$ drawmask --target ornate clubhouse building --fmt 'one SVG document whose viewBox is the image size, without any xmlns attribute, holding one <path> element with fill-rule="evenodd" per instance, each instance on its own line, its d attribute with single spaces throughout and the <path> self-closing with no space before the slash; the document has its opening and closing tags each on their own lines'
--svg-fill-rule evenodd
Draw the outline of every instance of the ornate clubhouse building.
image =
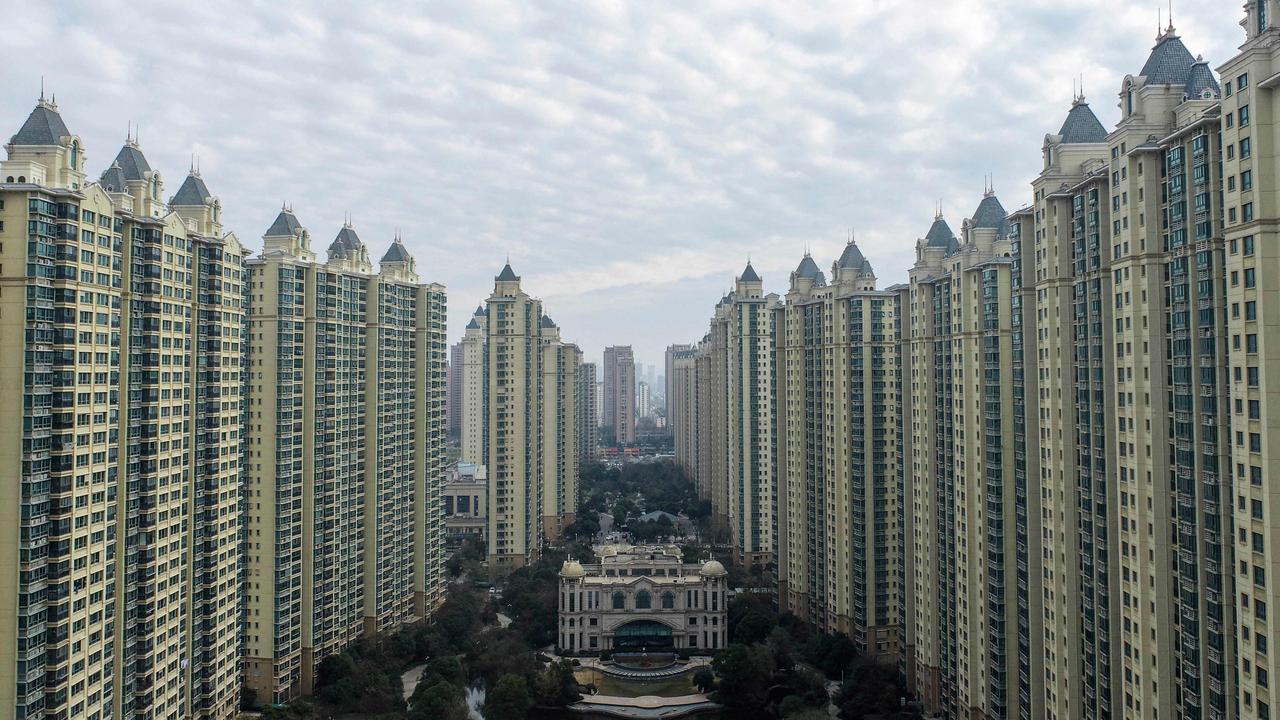
<svg viewBox="0 0 1280 720">
<path fill-rule="evenodd" d="M 674 545 L 658 546 L 603 545 L 596 548 L 600 563 L 585 565 L 573 560 L 565 561 L 560 572 L 559 629 L 558 649 L 563 652 L 635 651 L 674 650 L 688 648 L 720 649 L 726 646 L 727 570 L 715 559 L 702 564 L 684 564 L 680 548 Z"/>
</svg>

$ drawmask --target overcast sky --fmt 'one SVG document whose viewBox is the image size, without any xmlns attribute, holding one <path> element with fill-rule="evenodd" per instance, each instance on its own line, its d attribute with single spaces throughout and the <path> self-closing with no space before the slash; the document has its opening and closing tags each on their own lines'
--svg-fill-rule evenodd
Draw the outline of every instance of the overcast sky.
<svg viewBox="0 0 1280 720">
<path fill-rule="evenodd" d="M 448 285 L 452 343 L 507 258 L 570 339 L 596 360 L 606 344 L 634 344 L 639 361 L 659 364 L 664 346 L 701 337 L 714 304 L 750 257 L 770 291 L 782 292 L 806 245 L 826 271 L 852 227 L 882 286 L 902 281 L 938 200 L 954 230 L 976 208 L 988 172 L 1007 210 L 1026 204 L 1044 134 L 1058 129 L 1071 101 L 1073 78 L 1083 75 L 1085 93 L 1105 126 L 1113 127 L 1121 78 L 1140 69 L 1156 36 L 1159 2 L 1106 0 L 908 0 L 631 2 L 244 3 L 243 2 L 11 3 L 0 77 L 0 138 L 16 132 L 38 96 L 41 75 L 71 130 L 85 139 L 91 177 L 97 177 L 120 149 L 129 122 L 140 124 L 141 148 L 173 193 L 197 153 L 209 188 L 222 199 L 225 224 L 254 249 L 284 200 L 289 201 L 323 253 L 348 213 L 376 259 L 399 227 L 423 278 Z M 1218 67 L 1242 41 L 1240 0 L 1176 1 L 1174 23 L 1188 48 Z"/>
</svg>

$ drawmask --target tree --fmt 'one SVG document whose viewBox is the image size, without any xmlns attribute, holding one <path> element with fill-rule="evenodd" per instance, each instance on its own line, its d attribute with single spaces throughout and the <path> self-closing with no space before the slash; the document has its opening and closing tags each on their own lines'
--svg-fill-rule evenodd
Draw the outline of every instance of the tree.
<svg viewBox="0 0 1280 720">
<path fill-rule="evenodd" d="M 772 663 L 759 648 L 733 643 L 713 661 L 713 667 L 719 678 L 716 701 L 727 707 L 736 709 L 740 715 L 762 712 L 767 702 L 772 670 Z"/>
<path fill-rule="evenodd" d="M 482 711 L 487 720 L 523 720 L 533 705 L 525 678 L 519 675 L 509 674 L 502 676 L 487 695 Z"/>
<path fill-rule="evenodd" d="M 563 707 L 579 701 L 581 697 L 571 661 L 562 658 L 559 662 L 551 664 L 536 676 L 534 687 L 534 697 L 538 706 Z"/>
<path fill-rule="evenodd" d="M 715 677 L 710 668 L 705 666 L 698 669 L 693 676 L 693 683 L 698 690 L 704 694 L 709 693 L 715 688 Z"/>
<path fill-rule="evenodd" d="M 850 668 L 846 681 L 842 686 L 836 700 L 842 719 L 857 720 L 879 716 L 886 716 L 902 712 L 900 699 L 908 694 L 896 669 L 867 660 L 860 660 Z"/>
<path fill-rule="evenodd" d="M 415 691 L 408 716 L 409 720 L 467 720 L 468 714 L 464 689 L 441 678 L 429 685 L 420 684 Z"/>
<path fill-rule="evenodd" d="M 519 632 L 512 629 L 500 629 L 495 628 L 487 631 L 478 637 L 466 654 L 464 663 L 472 681 L 483 680 L 491 687 L 503 675 L 514 674 L 526 678 L 531 678 L 537 673 L 537 663 L 533 653 Z"/>
<path fill-rule="evenodd" d="M 804 655 L 805 659 L 824 673 L 829 678 L 838 679 L 842 673 L 856 657 L 856 648 L 848 637 L 842 633 L 837 633 L 830 635 L 825 634 L 814 637 L 807 646 Z"/>
</svg>

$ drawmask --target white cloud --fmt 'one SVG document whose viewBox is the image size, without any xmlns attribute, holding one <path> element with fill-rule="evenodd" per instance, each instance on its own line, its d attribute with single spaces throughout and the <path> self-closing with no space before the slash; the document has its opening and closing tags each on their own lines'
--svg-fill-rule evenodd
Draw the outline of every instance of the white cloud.
<svg viewBox="0 0 1280 720">
<path fill-rule="evenodd" d="M 655 362 L 664 344 L 699 338 L 714 304 L 750 255 L 769 289 L 781 292 L 805 245 L 825 268 L 852 225 L 883 286 L 902 279 L 939 198 L 954 227 L 977 205 L 984 175 L 992 172 L 1006 208 L 1024 205 L 1044 133 L 1056 131 L 1069 104 L 1072 79 L 1082 74 L 1095 110 L 1108 126 L 1116 119 L 1115 93 L 1124 74 L 1140 69 L 1156 33 L 1154 10 L 1136 0 L 957 0 L 934 3 L 730 0 L 700 3 L 520 2 L 319 4 L 300 2 L 224 4 L 141 1 L 121 6 L 79 0 L 49 9 L 29 3 L 12 8 L 10 52 L 0 67 L 0 98 L 12 133 L 30 110 L 43 75 L 71 128 L 86 140 L 94 173 L 114 158 L 128 122 L 141 123 L 143 150 L 175 190 L 192 153 L 200 155 L 204 178 L 223 201 L 227 225 L 253 246 L 283 200 L 290 200 L 323 249 L 348 211 L 376 257 L 399 226 L 425 277 L 450 286 L 452 337 L 456 337 L 507 255 L 533 291 L 544 295 L 564 334 L 594 356 L 606 344 L 632 342 L 644 362 Z M 1241 39 L 1235 16 L 1207 3 L 1178 10 L 1177 23 L 1187 45 L 1216 65 L 1231 55 Z"/>
</svg>

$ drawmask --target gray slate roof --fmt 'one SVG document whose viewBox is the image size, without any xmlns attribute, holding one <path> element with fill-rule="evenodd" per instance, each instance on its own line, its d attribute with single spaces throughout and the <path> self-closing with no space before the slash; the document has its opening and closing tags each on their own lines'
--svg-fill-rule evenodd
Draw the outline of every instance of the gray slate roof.
<svg viewBox="0 0 1280 720">
<path fill-rule="evenodd" d="M 120 166 L 126 179 L 130 181 L 139 181 L 144 180 L 144 173 L 150 171 L 151 169 L 141 150 L 135 145 L 128 143 L 122 147 L 115 159 Z"/>
<path fill-rule="evenodd" d="M 12 144 L 25 146 L 38 145 L 56 145 L 61 137 L 66 137 L 71 135 L 59 114 L 51 105 L 41 102 L 33 110 L 18 132 L 11 139 Z"/>
<path fill-rule="evenodd" d="M 1195 59 L 1176 34 L 1170 31 L 1160 37 L 1139 74 L 1145 77 L 1148 85 L 1164 84 L 1185 85 L 1187 78 Z"/>
<path fill-rule="evenodd" d="M 1008 234 L 1008 224 L 1007 213 L 998 199 L 994 194 L 987 194 L 981 201 L 972 218 L 975 228 L 988 228 L 997 230 L 997 236 L 1002 237 Z"/>
<path fill-rule="evenodd" d="M 469 322 L 466 327 L 466 329 L 479 329 L 479 324 L 475 318 L 473 317 Z"/>
<path fill-rule="evenodd" d="M 825 276 L 810 255 L 806 253 L 795 272 L 797 277 L 813 279 L 816 285 L 826 285 L 826 280 Z"/>
<path fill-rule="evenodd" d="M 358 256 L 363 244 L 354 230 L 345 224 L 329 247 L 327 252 L 330 259 L 338 259 L 350 256 Z"/>
<path fill-rule="evenodd" d="M 293 236 L 303 228 L 294 214 L 289 210 L 283 208 L 264 235 L 268 237 L 281 236 Z"/>
<path fill-rule="evenodd" d="M 213 197 L 202 179 L 194 173 L 189 173 L 177 192 L 169 202 L 170 206 L 200 206 L 212 204 Z"/>
<path fill-rule="evenodd" d="M 483 306 L 477 306 L 476 311 L 472 314 L 475 316 L 485 316 L 485 310 Z"/>
<path fill-rule="evenodd" d="M 381 263 L 394 262 L 399 262 L 404 263 L 410 261 L 410 256 L 400 240 L 396 238 L 381 259 Z"/>
<path fill-rule="evenodd" d="M 744 282 L 761 282 L 761 279 L 754 269 L 749 261 L 746 267 L 740 277 L 740 280 Z"/>
<path fill-rule="evenodd" d="M 99 181 L 103 189 L 109 192 L 124 192 L 127 190 L 125 177 L 123 172 L 119 165 L 114 163 L 104 172 Z"/>
<path fill-rule="evenodd" d="M 854 241 L 850 240 L 847 244 L 837 263 L 840 268 L 849 269 L 853 269 L 860 276 L 873 276 L 874 272 L 869 262 L 862 254 Z"/>
<path fill-rule="evenodd" d="M 944 248 L 949 253 L 957 249 L 959 245 L 954 233 L 944 219 L 940 215 L 935 218 L 925 237 L 927 247 Z"/>
<path fill-rule="evenodd" d="M 540 327 L 545 329 L 552 328 L 556 328 L 556 325 L 550 317 L 544 314 L 540 320 Z"/>
<path fill-rule="evenodd" d="M 494 278 L 498 281 L 516 281 L 520 279 L 514 272 L 509 263 L 506 263 L 499 275 Z"/>
<path fill-rule="evenodd" d="M 1080 99 L 1073 105 L 1058 133 L 1063 144 L 1105 143 L 1107 132 L 1087 103 Z"/>
<path fill-rule="evenodd" d="M 1192 67 L 1188 74 L 1186 85 L 1186 97 L 1200 99 L 1207 89 L 1214 98 L 1221 98 L 1221 89 L 1218 82 L 1206 61 L 1198 60 Z"/>
</svg>

